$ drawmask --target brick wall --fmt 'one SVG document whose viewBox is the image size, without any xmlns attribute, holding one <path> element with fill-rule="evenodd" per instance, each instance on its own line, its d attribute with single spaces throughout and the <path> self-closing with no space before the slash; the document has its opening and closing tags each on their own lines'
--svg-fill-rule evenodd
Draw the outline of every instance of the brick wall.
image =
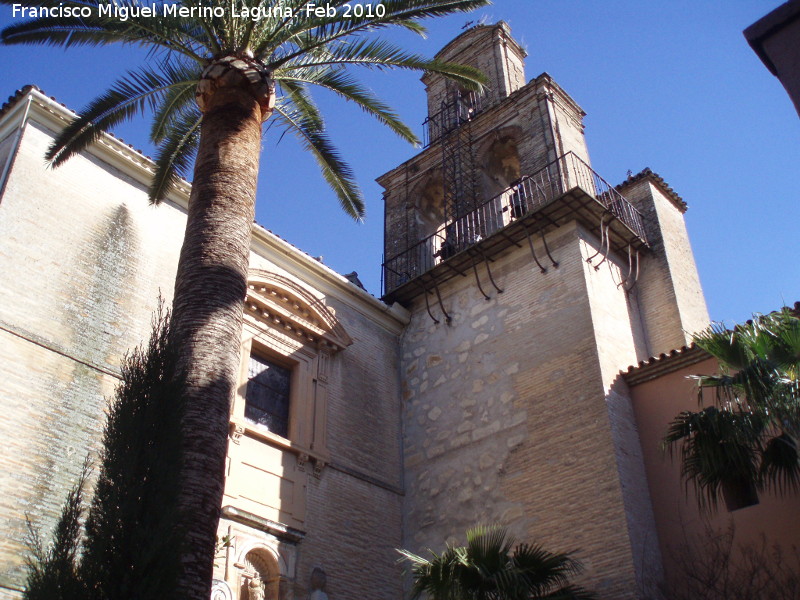
<svg viewBox="0 0 800 600">
<path fill-rule="evenodd" d="M 705 328 L 710 321 L 683 215 L 685 208 L 679 206 L 659 184 L 655 183 L 651 175 L 624 185 L 623 193 L 643 214 L 648 239 L 652 250 L 642 257 L 640 278 L 639 297 L 648 343 L 648 355 L 656 355 L 682 346 L 690 341 L 691 334 Z"/>
</svg>

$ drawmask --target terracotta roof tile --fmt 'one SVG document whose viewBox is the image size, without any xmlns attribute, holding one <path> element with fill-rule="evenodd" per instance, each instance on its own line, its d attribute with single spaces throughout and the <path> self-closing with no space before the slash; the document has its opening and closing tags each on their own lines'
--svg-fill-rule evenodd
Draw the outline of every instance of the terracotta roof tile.
<svg viewBox="0 0 800 600">
<path fill-rule="evenodd" d="M 635 385 L 653 379 L 681 368 L 701 361 L 711 356 L 693 343 L 672 350 L 668 353 L 662 353 L 658 356 L 652 356 L 645 360 L 641 361 L 636 365 L 628 367 L 627 371 L 620 372 L 629 385 Z"/>
<path fill-rule="evenodd" d="M 668 353 L 662 353 L 658 356 L 652 356 L 645 360 L 641 361 L 636 365 L 629 366 L 626 371 L 622 371 L 622 375 L 629 383 L 634 384 L 649 380 L 687 365 L 695 363 L 712 356 L 694 343 L 680 347 L 672 350 Z M 783 307 L 800 319 L 800 300 L 792 306 Z"/>
<path fill-rule="evenodd" d="M 637 174 L 629 176 L 626 180 L 616 186 L 616 189 L 621 192 L 628 186 L 645 179 L 649 179 L 661 188 L 661 189 L 680 210 L 684 212 L 688 209 L 688 205 L 660 175 L 654 172 L 650 168 L 646 168 Z"/>
</svg>

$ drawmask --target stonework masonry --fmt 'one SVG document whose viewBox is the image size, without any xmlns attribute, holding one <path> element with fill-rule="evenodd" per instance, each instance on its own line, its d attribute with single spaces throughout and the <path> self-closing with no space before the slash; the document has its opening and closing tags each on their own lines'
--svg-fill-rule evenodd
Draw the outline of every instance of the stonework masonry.
<svg viewBox="0 0 800 600">
<path fill-rule="evenodd" d="M 589 159 L 583 132 L 582 118 L 585 113 L 546 73 L 541 75 L 516 92 L 515 96 L 499 99 L 491 112 L 478 114 L 470 124 L 475 142 L 473 151 L 476 164 L 481 174 L 478 185 L 479 193 L 487 199 L 506 188 L 521 175 L 537 172 L 566 152 L 571 151 L 588 163 Z M 421 209 L 431 193 L 441 196 L 442 176 L 442 144 L 433 144 L 418 155 L 377 179 L 385 189 L 385 256 L 390 257 L 403 251 L 431 232 L 426 229 L 428 219 Z M 492 171 L 490 164 L 497 141 L 513 140 L 518 165 L 512 177 Z M 434 210 L 434 219 L 439 218 L 439 213 Z"/>
</svg>

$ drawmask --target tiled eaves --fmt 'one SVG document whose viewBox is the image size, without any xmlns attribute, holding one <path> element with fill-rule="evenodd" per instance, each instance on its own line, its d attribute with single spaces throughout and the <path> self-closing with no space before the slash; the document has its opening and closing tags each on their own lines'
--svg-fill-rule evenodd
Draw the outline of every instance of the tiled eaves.
<svg viewBox="0 0 800 600">
<path fill-rule="evenodd" d="M 663 353 L 656 357 L 654 356 L 640 362 L 634 366 L 630 366 L 622 375 L 628 384 L 634 386 L 673 372 L 690 365 L 698 363 L 711 357 L 709 353 L 693 344 L 674 349 L 668 353 Z"/>
<path fill-rule="evenodd" d="M 633 366 L 628 367 L 627 371 L 620 373 L 630 386 L 645 382 L 689 365 L 697 363 L 711 357 L 711 354 L 693 344 L 661 354 L 657 357 L 651 357 Z M 786 306 L 781 310 L 787 310 L 795 317 L 800 318 L 800 301 L 796 301 L 793 306 Z"/>
<path fill-rule="evenodd" d="M 0 108 L 0 119 L 15 106 L 18 102 L 22 101 L 30 92 L 37 92 L 71 113 L 77 116 L 75 112 L 52 96 L 48 96 L 46 92 L 34 84 L 27 84 L 8 97 L 6 101 Z M 142 151 L 127 143 L 121 138 L 106 130 L 106 135 L 124 144 L 133 151 L 149 161 L 153 161 L 151 157 L 147 155 Z M 186 180 L 181 177 L 181 181 L 188 184 Z"/>
<path fill-rule="evenodd" d="M 0 108 L 0 119 L 8 112 L 31 91 L 37 91 L 40 93 L 45 94 L 41 89 L 34 85 L 28 84 L 15 91 L 15 93 L 8 97 L 5 103 Z M 50 98 L 54 101 L 56 99 Z M 62 104 L 62 106 L 66 107 Z"/>
<path fill-rule="evenodd" d="M 650 168 L 646 168 L 637 174 L 629 177 L 623 182 L 616 186 L 617 191 L 624 194 L 624 191 L 628 186 L 646 179 L 649 180 L 659 187 L 676 207 L 682 212 L 686 212 L 688 205 L 660 175 L 654 172 Z"/>
</svg>

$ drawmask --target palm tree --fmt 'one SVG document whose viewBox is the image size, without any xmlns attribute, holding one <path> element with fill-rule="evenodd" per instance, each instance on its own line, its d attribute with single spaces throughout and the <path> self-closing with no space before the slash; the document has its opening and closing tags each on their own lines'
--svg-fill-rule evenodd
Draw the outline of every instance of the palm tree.
<svg viewBox="0 0 800 600">
<path fill-rule="evenodd" d="M 182 578 L 173 597 L 200 598 L 209 595 L 217 522 L 223 490 L 229 408 L 237 381 L 242 317 L 263 123 L 274 113 L 273 126 L 291 130 L 314 156 L 346 212 L 357 218 L 363 215 L 363 203 L 352 173 L 325 136 L 323 119 L 307 89 L 313 85 L 323 87 L 356 104 L 406 140 L 417 140 L 392 110 L 353 78 L 346 67 L 403 68 L 442 72 L 475 90 L 482 77 L 473 69 L 428 60 L 365 34 L 393 26 L 424 34 L 420 19 L 465 11 L 487 4 L 489 0 L 385 0 L 381 3 L 359 4 L 359 12 L 343 0 L 328 0 L 324 16 L 310 10 L 315 3 L 308 0 L 181 0 L 176 3 L 141 0 L 36 0 L 25 5 L 46 10 L 29 20 L 6 27 L 0 35 L 4 44 L 93 45 L 120 43 L 142 46 L 150 51 L 148 65 L 129 72 L 91 103 L 58 137 L 47 155 L 55 166 L 87 147 L 106 129 L 149 109 L 153 112 L 151 139 L 159 146 L 149 199 L 159 202 L 180 175 L 186 175 L 194 157 L 194 173 L 184 242 L 180 255 L 174 292 L 172 331 L 181 350 L 179 364 L 187 385 L 182 416 L 185 464 L 180 481 L 180 526 L 184 531 Z M 263 18 L 243 18 L 244 10 Z M 127 20 L 118 19 L 120 9 L 126 12 Z M 157 17 L 142 9 L 153 6 Z M 102 12 L 111 6 L 118 14 Z"/>
<path fill-rule="evenodd" d="M 448 546 L 440 556 L 431 551 L 432 559 L 427 559 L 405 550 L 398 550 L 410 564 L 413 579 L 412 599 L 417 600 L 425 595 L 431 600 L 586 600 L 596 598 L 595 594 L 580 587 L 569 584 L 569 578 L 580 571 L 580 564 L 567 553 L 550 553 L 539 546 L 522 543 L 514 546 L 515 542 L 501 526 L 480 526 L 467 531 L 467 546 Z"/>
<path fill-rule="evenodd" d="M 800 319 L 795 311 L 785 309 L 768 315 L 758 315 L 752 320 L 731 330 L 718 323 L 695 335 L 694 343 L 719 361 L 720 373 L 716 375 L 696 375 L 700 405 L 711 392 L 713 403 L 698 412 L 684 411 L 671 422 L 663 444 L 670 453 L 680 452 L 683 482 L 695 486 L 700 509 L 715 509 L 721 496 L 731 511 L 757 502 L 756 491 L 769 489 L 782 493 L 797 489 L 800 484 L 800 467 L 797 444 L 800 439 Z"/>
</svg>

